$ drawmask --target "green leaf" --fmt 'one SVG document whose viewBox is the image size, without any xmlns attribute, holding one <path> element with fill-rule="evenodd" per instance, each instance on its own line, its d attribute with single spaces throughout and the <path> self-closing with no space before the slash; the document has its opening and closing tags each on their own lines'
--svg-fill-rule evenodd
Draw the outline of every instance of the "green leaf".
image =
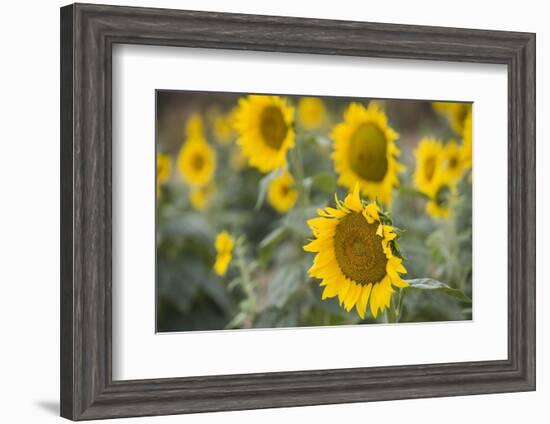
<svg viewBox="0 0 550 424">
<path fill-rule="evenodd" d="M 271 247 L 279 243 L 284 237 L 287 231 L 287 228 L 283 226 L 278 227 L 267 235 L 259 244 L 259 249 L 266 249 Z"/>
<path fill-rule="evenodd" d="M 428 290 L 435 290 L 462 301 L 471 303 L 471 300 L 465 293 L 458 289 L 452 288 L 446 284 L 434 279 L 426 278 L 421 278 L 419 279 L 404 280 L 410 285 L 407 289 Z"/>
<path fill-rule="evenodd" d="M 284 306 L 288 300 L 300 287 L 303 283 L 305 278 L 302 267 L 298 265 L 292 265 L 290 266 L 281 268 L 276 271 L 273 278 L 268 287 L 268 299 L 270 304 L 280 308 Z"/>
<path fill-rule="evenodd" d="M 288 230 L 285 226 L 278 227 L 271 232 L 259 243 L 257 253 L 258 251 L 258 259 L 264 267 L 269 261 L 273 253 L 274 248 L 286 237 Z"/>
<path fill-rule="evenodd" d="M 269 185 L 276 177 L 280 176 L 282 172 L 282 168 L 278 168 L 267 174 L 260 180 L 257 200 L 255 206 L 255 210 L 259 210 L 264 202 L 265 198 Z"/>
<path fill-rule="evenodd" d="M 407 196 L 420 197 L 429 200 L 429 196 L 422 192 L 414 188 L 409 186 L 402 185 L 397 188 L 398 193 L 402 195 Z"/>
<path fill-rule="evenodd" d="M 225 328 L 228 329 L 233 329 L 243 327 L 241 326 L 245 323 L 247 316 L 247 314 L 243 312 L 239 312 L 226 326 Z"/>
</svg>

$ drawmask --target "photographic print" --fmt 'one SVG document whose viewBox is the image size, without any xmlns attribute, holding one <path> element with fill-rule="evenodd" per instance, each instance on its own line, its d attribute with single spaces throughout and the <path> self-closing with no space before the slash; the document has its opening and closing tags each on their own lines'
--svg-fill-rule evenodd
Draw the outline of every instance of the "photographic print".
<svg viewBox="0 0 550 424">
<path fill-rule="evenodd" d="M 168 332 L 472 320 L 472 104 L 465 102 L 303 96 L 267 93 L 234 93 L 157 90 L 156 95 L 156 290 L 157 332 Z"/>
</svg>

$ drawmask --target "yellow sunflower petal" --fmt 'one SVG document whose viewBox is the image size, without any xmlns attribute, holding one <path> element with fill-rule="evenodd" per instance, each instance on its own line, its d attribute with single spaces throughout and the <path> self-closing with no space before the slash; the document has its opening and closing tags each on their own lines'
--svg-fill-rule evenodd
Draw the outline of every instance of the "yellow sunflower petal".
<svg viewBox="0 0 550 424">
<path fill-rule="evenodd" d="M 375 221 L 380 221 L 379 214 L 379 209 L 375 202 L 371 203 L 365 207 L 364 214 L 367 219 L 368 223 L 373 223 Z"/>
<path fill-rule="evenodd" d="M 331 285 L 326 285 L 324 290 L 322 294 L 322 298 L 323 300 L 329 298 L 335 297 L 339 292 L 339 287 L 335 284 L 329 284 Z"/>
<path fill-rule="evenodd" d="M 332 246 L 332 241 L 331 239 L 325 240 L 319 239 L 315 239 L 305 246 L 303 247 L 304 251 L 313 252 L 319 252 L 329 248 Z"/>
<path fill-rule="evenodd" d="M 378 300 L 380 308 L 382 311 L 389 307 L 391 300 L 391 296 L 394 291 L 392 287 L 390 278 L 385 277 L 379 285 L 378 296 Z"/>
<path fill-rule="evenodd" d="M 353 192 L 347 195 L 344 201 L 344 204 L 351 210 L 355 212 L 361 212 L 363 208 L 360 197 L 359 192 L 359 186 L 357 182 L 354 187 Z"/>
<path fill-rule="evenodd" d="M 357 300 L 356 307 L 358 313 L 361 319 L 364 319 L 365 317 L 367 307 L 370 294 L 372 288 L 372 284 L 368 284 L 368 285 L 362 287 L 361 293 L 360 294 Z"/>
<path fill-rule="evenodd" d="M 380 309 L 379 293 L 380 289 L 380 283 L 375 283 L 372 288 L 370 298 L 370 305 L 371 313 L 374 318 L 376 318 L 378 314 L 378 310 Z"/>
<path fill-rule="evenodd" d="M 339 303 L 342 305 L 346 297 L 351 285 L 351 282 L 347 280 L 344 276 L 342 276 L 339 282 L 340 290 L 338 294 Z"/>
<path fill-rule="evenodd" d="M 352 282 L 351 284 L 350 282 L 350 287 L 346 296 L 344 300 L 344 304 L 345 310 L 349 312 L 355 305 L 356 302 L 362 290 L 362 286 L 358 284 L 356 284 Z"/>
<path fill-rule="evenodd" d="M 405 288 L 409 286 L 410 284 L 400 278 L 396 279 L 392 279 L 392 284 L 400 288 Z"/>
</svg>

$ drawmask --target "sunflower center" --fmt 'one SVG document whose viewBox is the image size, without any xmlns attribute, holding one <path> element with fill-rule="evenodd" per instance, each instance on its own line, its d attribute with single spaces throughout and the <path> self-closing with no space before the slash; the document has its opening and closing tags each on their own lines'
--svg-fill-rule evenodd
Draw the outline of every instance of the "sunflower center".
<svg viewBox="0 0 550 424">
<path fill-rule="evenodd" d="M 382 239 L 376 233 L 379 224 L 376 222 L 369 224 L 362 214 L 353 212 L 342 218 L 336 228 L 334 239 L 335 256 L 338 264 L 342 272 L 347 278 L 360 284 L 364 285 L 381 281 L 386 274 L 386 269 L 387 259 L 382 247 Z"/>
<path fill-rule="evenodd" d="M 425 178 L 429 181 L 431 181 L 434 175 L 435 171 L 436 163 L 436 158 L 433 156 L 431 156 L 425 160 L 424 170 Z"/>
<path fill-rule="evenodd" d="M 458 160 L 456 156 L 453 156 L 449 161 L 449 168 L 453 170 L 457 168 L 458 164 Z"/>
<path fill-rule="evenodd" d="M 282 197 L 287 197 L 289 193 L 290 189 L 290 187 L 286 184 L 282 184 L 280 188 L 280 193 Z"/>
<path fill-rule="evenodd" d="M 267 145 L 276 150 L 280 149 L 287 134 L 288 128 L 281 111 L 278 107 L 273 106 L 264 107 L 260 117 L 260 127 L 261 133 Z"/>
<path fill-rule="evenodd" d="M 205 158 L 200 154 L 196 154 L 192 156 L 191 164 L 194 170 L 198 172 L 202 170 L 205 164 Z"/>
<path fill-rule="evenodd" d="M 381 129 L 376 125 L 372 123 L 365 123 L 358 127 L 351 138 L 349 146 L 349 150 L 350 166 L 354 172 L 367 181 L 379 182 L 383 180 L 388 170 L 387 149 L 387 141 Z"/>
</svg>

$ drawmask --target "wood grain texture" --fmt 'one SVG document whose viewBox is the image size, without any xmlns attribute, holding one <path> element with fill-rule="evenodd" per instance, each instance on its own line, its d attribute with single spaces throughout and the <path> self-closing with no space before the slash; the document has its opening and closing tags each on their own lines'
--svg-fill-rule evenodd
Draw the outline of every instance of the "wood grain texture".
<svg viewBox="0 0 550 424">
<path fill-rule="evenodd" d="M 526 33 L 276 17 L 76 4 L 61 9 L 61 415 L 74 420 L 278 407 L 535 390 L 535 35 Z M 401 366 L 126 381 L 111 380 L 111 239 L 112 235 L 111 190 L 111 69 L 112 47 L 117 43 L 269 51 L 504 64 L 508 66 L 509 85 L 508 192 L 509 212 L 508 219 L 509 355 L 508 360 Z"/>
</svg>

